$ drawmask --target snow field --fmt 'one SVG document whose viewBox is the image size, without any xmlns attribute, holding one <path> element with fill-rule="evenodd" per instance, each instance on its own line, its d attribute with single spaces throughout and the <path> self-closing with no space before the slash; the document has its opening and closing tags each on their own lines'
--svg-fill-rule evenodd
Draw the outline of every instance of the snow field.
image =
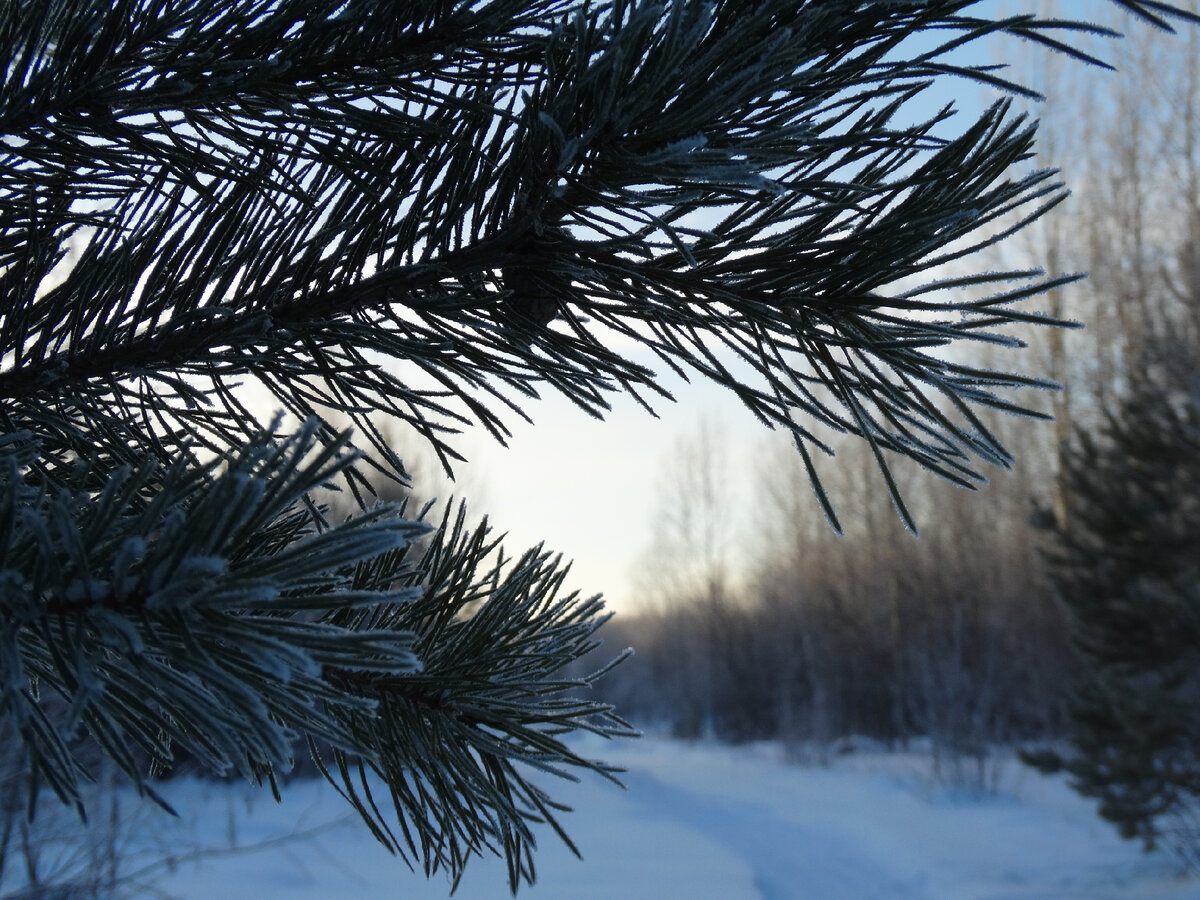
<svg viewBox="0 0 1200 900">
<path fill-rule="evenodd" d="M 971 796 L 931 784 L 927 755 L 869 752 L 836 757 L 826 769 L 788 765 L 777 745 L 734 748 L 647 738 L 611 744 L 595 738 L 579 745 L 585 753 L 628 768 L 626 792 L 596 777 L 556 786 L 554 795 L 577 809 L 562 820 L 585 856 L 579 862 L 548 828 L 537 856 L 538 883 L 520 893 L 535 900 L 580 900 L 687 898 L 691 900 L 881 900 L 892 897 L 928 900 L 1183 900 L 1200 897 L 1200 880 L 1182 876 L 1170 855 L 1142 855 L 1139 846 L 1122 841 L 1062 780 L 1046 778 L 1004 759 L 998 794 Z M 290 783 L 279 806 L 264 791 L 194 782 L 167 784 L 167 797 L 183 814 L 178 823 L 156 815 L 142 839 L 159 847 L 200 848 L 196 859 L 182 859 L 155 879 L 155 887 L 172 897 L 265 900 L 356 900 L 360 898 L 445 898 L 449 884 L 442 876 L 426 881 L 378 846 L 334 792 L 319 782 Z M 455 898 L 493 900 L 507 896 L 503 862 L 489 858 L 472 861 Z M 224 852 L 230 845 L 243 848 L 264 842 L 272 846 L 259 852 Z"/>
</svg>

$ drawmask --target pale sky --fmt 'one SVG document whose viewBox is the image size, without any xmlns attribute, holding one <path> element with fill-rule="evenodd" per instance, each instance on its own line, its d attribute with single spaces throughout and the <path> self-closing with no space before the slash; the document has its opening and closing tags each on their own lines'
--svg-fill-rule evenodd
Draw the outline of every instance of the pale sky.
<svg viewBox="0 0 1200 900">
<path fill-rule="evenodd" d="M 553 391 L 525 407 L 534 425 L 509 417 L 514 435 L 506 449 L 485 433 L 467 436 L 458 449 L 471 460 L 458 474 L 468 500 L 478 495 L 470 509 L 487 512 L 495 529 L 509 535 L 505 548 L 514 555 L 540 542 L 574 562 L 567 586 L 589 595 L 603 593 L 611 609 L 628 610 L 637 605 L 633 587 L 634 570 L 649 549 L 660 481 L 667 472 L 674 444 L 692 431 L 702 416 L 720 424 L 728 439 L 732 478 L 749 478 L 750 451 L 770 433 L 731 393 L 700 378 L 689 383 L 662 380 L 679 402 L 655 402 L 657 420 L 626 395 L 612 395 L 613 410 L 604 421 L 597 421 Z M 656 371 L 664 370 L 647 356 L 637 359 Z"/>
</svg>

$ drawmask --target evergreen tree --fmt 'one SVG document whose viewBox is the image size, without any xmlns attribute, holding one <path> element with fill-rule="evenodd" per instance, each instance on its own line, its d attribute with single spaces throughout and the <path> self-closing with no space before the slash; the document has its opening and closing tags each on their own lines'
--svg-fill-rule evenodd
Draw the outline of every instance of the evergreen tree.
<svg viewBox="0 0 1200 900">
<path fill-rule="evenodd" d="M 373 415 L 408 422 L 451 467 L 456 430 L 474 424 L 504 440 L 506 416 L 524 416 L 540 389 L 555 389 L 598 416 L 618 390 L 647 405 L 666 394 L 651 371 L 612 348 L 614 335 L 648 346 L 666 366 L 731 388 L 762 421 L 792 433 L 831 521 L 838 521 L 810 462 L 824 428 L 867 440 L 903 519 L 912 522 L 889 474 L 888 457 L 907 457 L 967 487 L 981 480 L 975 460 L 1006 467 L 1012 458 L 976 417 L 978 407 L 1022 411 L 1008 389 L 1047 386 L 1036 378 L 977 369 L 943 348 L 964 340 L 1013 344 L 1005 325 L 1044 319 L 1019 302 L 1062 281 L 1027 272 L 969 274 L 947 281 L 928 273 L 997 239 L 987 225 L 1036 217 L 1063 196 L 1049 171 L 1024 171 L 1035 129 L 1001 101 L 956 131 L 950 109 L 918 115 L 930 84 L 958 77 L 1022 91 L 1004 72 L 959 61 L 953 50 L 1000 31 L 1084 58 L 1070 43 L 1087 25 L 1032 16 L 981 19 L 966 1 L 731 0 L 722 3 L 543 0 L 17 0 L 0 5 L 0 41 L 8 53 L 0 85 L 0 669 L 0 729 L 22 748 L 31 799 L 43 786 L 75 805 L 96 749 L 148 793 L 147 773 L 171 768 L 180 753 L 274 786 L 301 742 L 379 840 L 424 870 L 460 873 L 469 856 L 491 849 L 506 855 L 512 886 L 532 877 L 533 827 L 559 809 L 528 771 L 609 770 L 570 751 L 564 733 L 629 731 L 608 707 L 579 697 L 559 670 L 592 647 L 604 614 L 599 600 L 560 595 L 563 567 L 540 547 L 509 561 L 489 535 L 450 512 L 435 528 L 397 506 L 371 503 L 370 478 L 407 476 Z M 362 513 L 336 522 L 312 501 L 313 490 L 337 482 L 361 502 Z M 236 386 L 253 380 L 288 417 L 261 417 Z M 1177 10 L 1153 0 L 1117 0 L 1163 28 Z M 331 425 L 333 414 L 351 417 L 361 447 Z M 368 772 L 391 795 L 378 802 Z"/>
<path fill-rule="evenodd" d="M 1068 754 L 1045 751 L 1028 755 L 1043 770 L 1067 769 L 1080 793 L 1100 800 L 1099 814 L 1114 823 L 1125 838 L 1141 838 L 1149 849 L 1163 836 L 1193 863 L 1200 863 L 1200 599 L 1200 451 L 1200 372 L 1193 353 L 1175 353 L 1135 377 L 1128 394 L 1107 412 L 1100 434 L 1079 433 L 1066 455 L 1069 521 L 1052 521 L 1047 559 L 1055 591 L 1068 608 L 1082 667 L 1069 709 L 1071 750 Z"/>
</svg>

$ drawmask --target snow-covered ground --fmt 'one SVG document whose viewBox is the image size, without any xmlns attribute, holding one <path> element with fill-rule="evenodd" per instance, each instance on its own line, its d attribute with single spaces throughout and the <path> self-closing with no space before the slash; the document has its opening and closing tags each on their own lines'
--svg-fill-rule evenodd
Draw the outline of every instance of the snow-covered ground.
<svg viewBox="0 0 1200 900">
<path fill-rule="evenodd" d="M 829 768 L 803 768 L 784 763 L 775 747 L 731 748 L 649 739 L 587 745 L 584 750 L 628 768 L 626 792 L 595 778 L 561 786 L 557 794 L 577 808 L 564 821 L 585 856 L 580 862 L 547 831 L 537 858 L 539 878 L 522 896 L 552 900 L 571 898 L 659 898 L 802 900 L 897 898 L 1043 898 L 1056 900 L 1118 898 L 1200 898 L 1200 881 L 1181 877 L 1171 856 L 1144 856 L 1136 845 L 1123 842 L 1061 780 L 1044 778 L 1011 762 L 1002 767 L 998 794 L 972 797 L 931 783 L 926 760 L 918 754 L 859 753 L 836 758 Z M 265 792 L 195 783 L 169 784 L 168 797 L 183 813 L 178 824 L 158 817 L 149 833 L 161 847 L 214 849 L 154 875 L 154 886 L 177 898 L 297 898 L 445 898 L 449 887 L 443 878 L 425 881 L 377 846 L 330 789 L 319 783 L 293 783 L 277 806 Z M 506 897 L 505 870 L 500 860 L 475 860 L 455 896 L 470 900 Z M 257 852 L 225 853 L 223 849 L 299 835 Z"/>
</svg>

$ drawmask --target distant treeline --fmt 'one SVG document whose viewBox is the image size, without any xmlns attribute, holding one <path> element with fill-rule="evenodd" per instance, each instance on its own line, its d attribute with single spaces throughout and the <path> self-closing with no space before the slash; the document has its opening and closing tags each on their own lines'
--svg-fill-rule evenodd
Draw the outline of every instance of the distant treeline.
<svg viewBox="0 0 1200 900">
<path fill-rule="evenodd" d="M 845 538 L 836 536 L 816 511 L 799 459 L 767 450 L 762 483 L 757 491 L 741 491 L 741 501 L 762 514 L 745 554 L 758 561 L 736 579 L 730 573 L 736 538 L 719 533 L 735 490 L 706 494 L 695 487 L 716 478 L 722 455 L 719 438 L 706 429 L 683 450 L 678 489 L 669 499 L 643 595 L 651 599 L 644 610 L 617 615 L 606 627 L 605 653 L 629 644 L 636 655 L 605 678 L 599 690 L 637 724 L 663 728 L 680 737 L 710 736 L 729 741 L 781 738 L 820 756 L 845 736 L 860 735 L 895 744 L 916 736 L 930 737 L 938 760 L 950 766 L 985 758 L 996 742 L 1038 741 L 1061 736 L 1073 662 L 1064 613 L 1051 594 L 1037 549 L 1038 532 L 1030 526 L 1029 479 L 1014 474 L 979 495 L 912 472 L 905 487 L 924 522 L 920 540 L 908 533 L 891 510 L 868 499 L 873 476 L 848 447 L 842 480 L 855 508 Z"/>
</svg>

